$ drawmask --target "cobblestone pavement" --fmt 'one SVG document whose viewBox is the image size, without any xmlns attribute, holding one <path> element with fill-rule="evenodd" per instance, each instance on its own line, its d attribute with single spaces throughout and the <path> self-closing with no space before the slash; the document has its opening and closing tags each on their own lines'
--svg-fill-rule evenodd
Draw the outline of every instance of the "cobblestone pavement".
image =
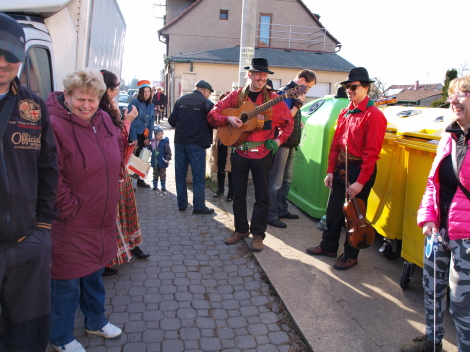
<svg viewBox="0 0 470 352">
<path fill-rule="evenodd" d="M 224 200 L 216 200 L 213 204 L 210 191 L 206 190 L 206 204 L 216 209 L 213 215 L 192 215 L 191 207 L 182 213 L 177 209 L 174 175 L 174 162 L 168 167 L 167 193 L 139 188 L 136 192 L 140 220 L 144 241 L 140 247 L 152 255 L 146 260 L 134 260 L 119 267 L 117 275 L 103 278 L 106 289 L 106 314 L 109 321 L 123 329 L 123 334 L 118 340 L 106 340 L 100 337 L 88 337 L 85 332 L 82 312 L 78 312 L 75 324 L 75 336 L 89 352 L 107 351 L 112 352 L 177 352 L 181 351 L 270 352 L 308 351 L 287 312 L 244 241 L 232 246 L 224 245 L 224 238 L 231 234 L 233 221 L 230 215 L 216 205 Z M 164 122 L 165 132 L 172 142 L 172 132 Z M 146 182 L 150 182 L 151 174 Z"/>
</svg>

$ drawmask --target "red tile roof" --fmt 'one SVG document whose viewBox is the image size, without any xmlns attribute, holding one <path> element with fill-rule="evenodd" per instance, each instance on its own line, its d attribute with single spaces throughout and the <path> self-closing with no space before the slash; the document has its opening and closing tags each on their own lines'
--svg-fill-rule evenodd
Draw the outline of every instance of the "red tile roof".
<svg viewBox="0 0 470 352">
<path fill-rule="evenodd" d="M 420 100 L 434 96 L 441 95 L 442 91 L 419 91 L 412 90 L 414 91 L 404 91 L 398 94 L 397 95 L 397 101 L 420 101 Z"/>
<path fill-rule="evenodd" d="M 395 89 L 411 90 L 416 91 L 434 91 L 439 90 L 442 86 L 441 84 L 437 83 L 435 84 L 418 84 L 418 86 L 416 90 L 415 88 L 415 84 L 407 85 L 392 85 L 386 90 Z"/>
</svg>

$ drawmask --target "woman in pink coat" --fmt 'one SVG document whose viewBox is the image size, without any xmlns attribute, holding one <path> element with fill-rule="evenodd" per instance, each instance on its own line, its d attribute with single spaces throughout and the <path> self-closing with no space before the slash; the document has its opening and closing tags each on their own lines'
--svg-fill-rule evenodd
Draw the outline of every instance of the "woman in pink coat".
<svg viewBox="0 0 470 352">
<path fill-rule="evenodd" d="M 453 122 L 447 127 L 438 147 L 437 152 L 428 180 L 426 190 L 418 214 L 418 223 L 427 239 L 434 233 L 438 234 L 439 244 L 435 259 L 424 258 L 423 282 L 425 310 L 426 334 L 416 338 L 412 342 L 402 346 L 401 352 L 441 351 L 444 334 L 443 320 L 446 307 L 446 297 L 447 287 L 450 286 L 450 311 L 455 322 L 458 340 L 459 351 L 470 351 L 470 154 L 466 153 L 470 145 L 469 128 L 470 124 L 470 75 L 453 80 L 450 84 L 448 99 L 453 116 Z M 436 310 L 434 313 L 434 296 L 436 301 Z M 433 276 L 436 269 L 436 277 Z"/>
</svg>

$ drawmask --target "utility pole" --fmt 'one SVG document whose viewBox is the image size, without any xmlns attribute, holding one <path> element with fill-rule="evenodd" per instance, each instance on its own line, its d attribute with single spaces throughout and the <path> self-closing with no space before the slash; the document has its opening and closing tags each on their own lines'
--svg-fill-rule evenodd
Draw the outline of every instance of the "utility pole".
<svg viewBox="0 0 470 352">
<path fill-rule="evenodd" d="M 255 47 L 256 19 L 257 0 L 243 0 L 241 31 L 240 53 L 239 68 L 239 74 L 238 87 L 242 87 L 245 86 L 246 80 L 245 76 L 246 72 L 244 68 L 245 66 L 249 66 L 254 55 Z"/>
</svg>

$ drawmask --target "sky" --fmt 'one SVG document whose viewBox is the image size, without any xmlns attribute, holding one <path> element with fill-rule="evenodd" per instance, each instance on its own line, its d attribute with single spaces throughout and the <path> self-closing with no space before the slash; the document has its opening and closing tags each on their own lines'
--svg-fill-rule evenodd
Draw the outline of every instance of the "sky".
<svg viewBox="0 0 470 352">
<path fill-rule="evenodd" d="M 366 67 L 371 77 L 377 77 L 387 86 L 394 84 L 435 83 L 443 83 L 446 71 L 453 68 L 461 72 L 466 67 L 466 74 L 470 74 L 470 53 L 468 21 L 470 6 L 470 0 L 451 0 L 452 6 L 445 6 L 446 2 L 433 2 L 422 0 L 395 0 L 391 2 L 372 0 L 351 1 L 347 0 L 323 1 L 303 0 L 313 13 L 319 14 L 321 23 L 342 45 L 339 55 L 354 65 Z M 159 80 L 163 64 L 164 45 L 158 42 L 157 30 L 163 26 L 162 15 L 165 8 L 154 4 L 164 4 L 165 0 L 117 0 L 127 23 L 126 40 L 122 76 L 127 83 L 135 77 L 139 79 Z M 275 6 L 276 1 L 294 1 L 292 0 L 271 0 Z"/>
</svg>

